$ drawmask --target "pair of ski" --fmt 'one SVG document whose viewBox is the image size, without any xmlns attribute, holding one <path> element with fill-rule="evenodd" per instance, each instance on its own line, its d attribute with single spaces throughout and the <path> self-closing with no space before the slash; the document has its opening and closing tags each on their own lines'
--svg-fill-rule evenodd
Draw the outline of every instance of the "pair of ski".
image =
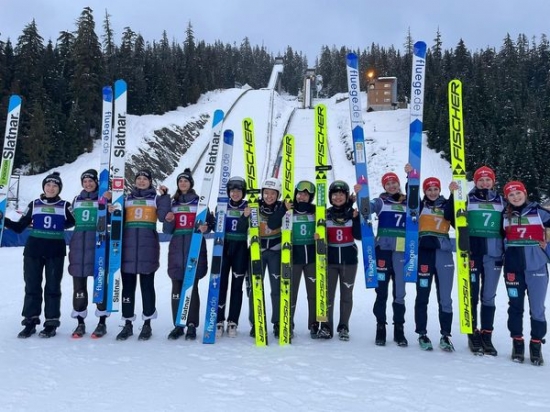
<svg viewBox="0 0 550 412">
<path fill-rule="evenodd" d="M 265 299 L 263 287 L 263 272 L 261 258 L 261 249 L 259 225 L 259 198 L 260 194 L 258 182 L 254 129 L 253 120 L 247 117 L 243 122 L 244 155 L 245 161 L 248 201 L 248 205 L 251 211 L 249 223 L 250 263 L 250 269 L 251 295 L 254 320 L 254 326 L 255 342 L 257 346 L 266 346 L 268 342 L 267 321 L 265 309 Z M 292 209 L 288 209 L 283 217 L 281 233 L 281 283 L 279 317 L 279 345 L 285 345 L 290 344 L 292 335 L 291 314 L 291 285 L 292 263 Z M 282 195 L 283 201 L 292 202 L 294 191 L 294 137 L 288 134 L 283 137 L 283 162 Z"/>
<path fill-rule="evenodd" d="M 216 335 L 218 306 L 220 289 L 220 283 L 225 237 L 225 223 L 229 199 L 227 192 L 227 186 L 231 173 L 234 134 L 232 130 L 224 130 L 222 142 L 222 130 L 224 115 L 223 110 L 215 110 L 213 117 L 211 139 L 208 149 L 208 159 L 204 167 L 203 183 L 195 217 L 194 228 L 189 249 L 180 296 L 180 300 L 175 320 L 176 324 L 183 327 L 187 326 L 192 295 L 203 237 L 200 227 L 207 221 L 209 210 L 208 208 L 212 190 L 215 172 L 221 146 L 221 163 L 217 202 L 213 252 L 212 257 L 203 338 L 203 344 L 215 344 Z"/>
<path fill-rule="evenodd" d="M 98 206 L 94 273 L 93 302 L 98 303 L 106 302 L 106 312 L 116 312 L 120 311 L 121 293 L 121 270 L 125 172 L 126 139 L 127 125 L 127 83 L 123 80 L 116 80 L 114 87 L 114 99 L 112 86 L 104 86 L 103 91 L 101 148 L 100 159 L 98 198 Z M 109 183 L 111 187 L 111 203 L 115 210 L 108 217 L 108 199 L 104 196 L 109 190 Z"/>
<path fill-rule="evenodd" d="M 1 165 L 0 166 L 0 246 L 2 241 L 4 226 L 4 220 L 6 212 L 8 199 L 10 181 L 13 168 L 19 130 L 22 102 L 20 95 L 12 95 L 9 100 L 5 131 Z"/>
<path fill-rule="evenodd" d="M 405 250 L 404 277 L 406 282 L 416 282 L 418 261 L 418 233 L 419 199 L 422 136 L 425 71 L 426 47 L 425 42 L 415 42 L 411 83 L 411 117 L 409 139 L 409 157 L 408 161 L 412 168 L 408 175 L 407 198 L 407 209 L 405 229 Z M 363 262 L 367 289 L 377 287 L 377 280 L 375 250 L 375 237 L 373 232 L 368 182 L 367 165 L 364 142 L 364 135 L 360 94 L 360 77 L 358 59 L 357 54 L 349 53 L 347 57 L 347 66 L 349 101 L 357 183 L 361 185 L 361 189 L 357 196 L 357 202 L 361 223 Z"/>
</svg>

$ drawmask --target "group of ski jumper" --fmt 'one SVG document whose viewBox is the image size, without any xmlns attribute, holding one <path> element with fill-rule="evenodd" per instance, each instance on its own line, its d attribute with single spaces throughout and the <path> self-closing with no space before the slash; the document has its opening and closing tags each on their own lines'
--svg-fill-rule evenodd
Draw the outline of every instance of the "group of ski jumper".
<svg viewBox="0 0 550 412">
<path fill-rule="evenodd" d="M 524 300 L 528 297 L 531 328 L 529 347 L 532 364 L 543 364 L 541 348 L 547 329 L 544 304 L 548 282 L 545 228 L 550 227 L 550 213 L 535 202 L 530 202 L 523 182 L 511 181 L 504 186 L 504 197 L 495 191 L 496 176 L 492 169 L 484 165 L 474 172 L 474 187 L 468 195 L 468 215 L 473 333 L 468 335 L 469 349 L 476 354 L 498 355 L 491 338 L 494 328 L 496 291 L 502 272 L 509 300 L 507 325 L 512 337 L 512 359 L 523 363 L 525 348 L 523 329 Z M 329 322 L 316 322 L 315 255 L 315 184 L 306 180 L 296 184 L 293 202 L 281 202 L 281 181 L 270 177 L 262 183 L 259 215 L 263 273 L 267 269 L 271 293 L 273 335 L 279 335 L 279 321 L 282 219 L 288 209 L 293 208 L 292 331 L 300 283 L 303 272 L 308 304 L 307 325 L 313 339 L 331 339 L 335 328 L 341 340 L 349 340 L 349 322 L 353 305 L 353 291 L 358 263 L 358 251 L 355 241 L 362 237 L 354 193 L 344 181 L 333 181 L 329 188 L 330 206 L 327 210 L 328 282 Z M 32 226 L 24 251 L 25 296 L 22 315 L 24 328 L 18 336 L 25 339 L 37 331 L 44 299 L 45 322 L 40 337 L 53 337 L 60 324 L 61 283 L 65 253 L 64 230 L 75 226 L 69 253 L 69 274 L 73 276 L 73 316 L 78 323 L 72 337 L 84 336 L 88 304 L 87 279 L 94 275 L 95 221 L 98 199 L 98 172 L 91 168 L 81 174 L 82 191 L 70 203 L 60 198 L 62 183 L 59 173 L 48 175 L 42 183 L 43 193 L 29 205 L 18 222 L 5 218 L 5 228 L 20 232 Z M 168 339 L 195 339 L 199 320 L 198 281 L 208 273 L 206 242 L 201 247 L 190 312 L 185 327 L 175 321 L 199 196 L 195 191 L 191 170 L 185 169 L 177 178 L 177 192 L 171 198 L 166 187 L 154 188 L 151 170 L 139 170 L 125 202 L 122 272 L 122 317 L 126 321 L 116 340 L 125 340 L 133 335 L 136 287 L 139 279 L 143 308 L 140 340 L 147 340 L 152 336 L 151 320 L 157 317 L 154 277 L 160 265 L 160 249 L 156 223 L 161 220 L 164 232 L 172 234 L 168 257 L 168 273 L 172 282 L 171 299 L 174 328 L 168 335 Z M 432 283 L 436 284 L 441 350 L 454 351 L 451 337 L 454 266 L 449 232 L 454 214 L 452 191 L 457 189 L 457 182 L 449 183 L 450 199 L 441 196 L 441 181 L 434 176 L 424 180 L 419 219 L 418 271 L 414 316 L 419 345 L 424 351 L 433 349 L 427 330 L 427 310 Z M 406 199 L 397 173 L 389 172 L 382 176 L 383 193 L 371 202 L 371 209 L 378 219 L 376 255 L 378 285 L 373 310 L 376 320 L 375 345 L 386 345 L 386 308 L 392 281 L 393 339 L 400 347 L 409 345 L 405 335 L 405 284 L 403 276 Z M 228 206 L 216 336 L 236 336 L 243 298 L 243 284 L 246 279 L 249 295 L 247 230 L 250 213 L 246 200 L 246 181 L 235 175 L 227 183 Z M 91 337 L 99 338 L 106 334 L 106 304 L 97 303 L 98 324 Z M 209 212 L 207 221 L 199 228 L 204 234 L 214 229 L 214 215 Z M 339 322 L 334 322 L 334 309 L 337 284 L 340 291 Z M 254 319 L 250 310 L 251 336 L 254 336 Z M 47 282 L 42 291 L 43 271 Z"/>
</svg>

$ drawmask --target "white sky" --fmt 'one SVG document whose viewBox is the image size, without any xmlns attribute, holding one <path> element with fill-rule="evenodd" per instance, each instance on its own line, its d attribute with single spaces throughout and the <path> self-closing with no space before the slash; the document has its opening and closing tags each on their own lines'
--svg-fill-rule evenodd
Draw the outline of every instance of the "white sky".
<svg viewBox="0 0 550 412">
<path fill-rule="evenodd" d="M 159 40 L 164 29 L 170 38 L 183 42 L 186 25 L 191 21 L 197 38 L 212 44 L 216 39 L 226 43 L 240 43 L 247 35 L 252 44 L 264 45 L 274 54 L 285 51 L 288 45 L 307 54 L 311 66 L 323 45 L 331 45 L 366 48 L 372 43 L 387 47 L 393 45 L 401 50 L 409 28 L 414 40 L 423 40 L 431 45 L 439 27 L 445 49 L 453 48 L 462 37 L 467 47 L 473 50 L 490 46 L 499 48 L 508 32 L 514 40 L 520 33 L 539 39 L 541 33 L 548 33 L 550 8 L 550 2 L 546 0 L 524 0 L 519 7 L 516 2 L 497 0 L 464 0 L 460 2 L 435 1 L 431 0 L 376 2 L 364 0 L 348 0 L 341 2 L 326 0 L 281 0 L 274 2 L 243 0 L 211 0 L 193 1 L 171 0 L 140 1 L 118 0 L 114 1 L 96 0 L 0 0 L 0 40 L 6 40 L 8 36 L 15 42 L 25 26 L 35 18 L 41 35 L 47 40 L 57 38 L 59 31 L 75 29 L 75 22 L 84 7 L 89 6 L 93 9 L 98 33 L 101 34 L 105 8 L 109 12 L 118 39 L 126 26 L 142 34 L 146 41 Z"/>
</svg>

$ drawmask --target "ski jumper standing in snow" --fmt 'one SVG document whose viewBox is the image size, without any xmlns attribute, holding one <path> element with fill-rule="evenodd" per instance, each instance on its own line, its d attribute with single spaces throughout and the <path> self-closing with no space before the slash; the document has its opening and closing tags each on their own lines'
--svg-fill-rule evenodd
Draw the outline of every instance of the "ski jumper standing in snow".
<svg viewBox="0 0 550 412">
<path fill-rule="evenodd" d="M 225 221 L 225 233 L 223 255 L 220 276 L 220 292 L 218 304 L 217 321 L 218 321 L 216 334 L 217 338 L 224 334 L 224 325 L 226 311 L 227 293 L 229 286 L 229 279 L 231 278 L 229 305 L 227 321 L 227 333 L 229 337 L 235 337 L 237 333 L 237 328 L 241 311 L 243 298 L 243 284 L 247 274 L 249 257 L 247 237 L 248 227 L 248 216 L 244 213 L 248 204 L 245 199 L 246 193 L 246 182 L 244 178 L 235 175 L 227 181 L 227 192 L 229 199 Z"/>
<path fill-rule="evenodd" d="M 358 249 L 354 239 L 361 239 L 361 231 L 359 213 L 352 206 L 355 201 L 355 196 L 350 196 L 349 185 L 345 182 L 336 179 L 329 187 L 329 201 L 332 206 L 327 209 L 326 215 L 327 239 L 328 313 L 328 322 L 321 322 L 318 337 L 322 339 L 332 339 L 334 328 L 334 312 L 336 288 L 339 284 L 340 296 L 340 316 L 337 328 L 340 340 L 349 341 L 349 321 L 353 306 L 353 292 L 358 262 Z"/>
<path fill-rule="evenodd" d="M 302 274 L 304 274 L 304 278 L 308 304 L 308 327 L 312 338 L 316 339 L 319 328 L 319 324 L 316 320 L 316 289 L 315 285 L 316 275 L 315 230 L 316 221 L 315 218 L 315 207 L 312 203 L 315 195 L 315 186 L 312 182 L 304 180 L 299 182 L 296 186 L 294 193 L 292 231 L 292 260 L 291 295 L 291 324 L 294 325 L 294 317 Z"/>
<path fill-rule="evenodd" d="M 72 204 L 72 210 L 76 223 L 69 245 L 69 261 L 68 272 L 73 278 L 73 309 L 71 317 L 77 319 L 78 323 L 73 333 L 73 338 L 80 338 L 86 333 L 85 324 L 85 319 L 87 315 L 88 300 L 87 279 L 94 276 L 95 262 L 96 238 L 98 202 L 98 174 L 96 170 L 90 169 L 82 173 L 81 178 L 82 190 L 75 198 Z M 110 315 L 106 310 L 106 299 L 97 305 L 96 314 L 99 318 L 99 322 L 92 335 L 95 339 L 106 335 L 106 318 Z"/>
<path fill-rule="evenodd" d="M 543 360 L 541 348 L 547 329 L 547 322 L 545 316 L 545 300 L 548 287 L 549 276 L 547 265 L 549 261 L 548 256 L 545 252 L 546 245 L 545 228 L 550 227 L 550 213 L 535 202 L 528 202 L 526 187 L 520 181 L 509 181 L 504 188 L 504 195 L 509 203 L 503 213 L 503 229 L 505 233 L 504 277 L 509 300 L 508 315 L 508 329 L 513 340 L 512 351 L 512 360 L 523 363 L 524 355 L 523 324 L 525 295 L 528 295 L 531 328 L 529 349 L 531 363 L 538 366 L 543 365 Z"/>
<path fill-rule="evenodd" d="M 177 176 L 177 189 L 171 201 L 171 210 L 167 213 L 163 226 L 163 233 L 173 234 L 169 244 L 168 259 L 168 274 L 172 282 L 171 299 L 172 317 L 175 327 L 168 335 L 168 339 L 173 340 L 177 339 L 184 334 L 184 327 L 176 325 L 176 320 L 190 247 L 195 225 L 199 196 L 193 188 L 194 180 L 190 169 L 187 168 Z M 199 318 L 200 300 L 198 290 L 198 281 L 206 276 L 208 269 L 207 252 L 205 239 L 203 237 L 198 259 L 196 277 L 191 293 L 191 302 L 187 324 L 187 333 L 184 339 L 191 340 L 196 339 L 196 329 L 199 324 Z M 206 233 L 211 230 L 214 224 L 212 215 L 208 213 L 208 222 L 200 227 L 201 233 Z"/>
<path fill-rule="evenodd" d="M 408 342 L 404 334 L 405 313 L 406 309 L 405 304 L 404 259 L 405 233 L 405 223 L 407 203 L 406 195 L 402 193 L 398 176 L 391 171 L 382 176 L 381 182 L 385 192 L 371 202 L 371 210 L 377 214 L 379 220 L 376 241 L 376 250 L 378 281 L 378 286 L 375 290 L 376 298 L 373 309 L 377 322 L 375 345 L 384 346 L 386 342 L 386 308 L 388 297 L 389 282 L 393 280 L 392 301 L 394 330 L 394 341 L 400 346 L 407 346 Z"/>
<path fill-rule="evenodd" d="M 470 350 L 476 354 L 488 354 L 496 357 L 498 353 L 492 342 L 492 334 L 494 327 L 496 293 L 502 268 L 504 248 L 501 230 L 502 224 L 502 212 L 505 206 L 505 201 L 494 189 L 496 177 L 494 171 L 485 165 L 474 172 L 474 182 L 475 186 L 468 195 L 467 215 L 469 235 L 470 255 L 471 302 L 472 308 L 472 324 L 474 332 L 467 337 Z M 452 182 L 449 187 L 451 191 L 458 189 L 458 183 Z M 481 304 L 478 323 L 478 305 L 481 298 Z M 452 204 L 452 193 L 450 200 Z"/>
<path fill-rule="evenodd" d="M 40 322 L 43 299 L 45 317 L 44 328 L 39 335 L 44 338 L 49 338 L 56 335 L 56 330 L 60 325 L 61 284 L 64 268 L 64 262 L 66 254 L 66 244 L 64 236 L 64 230 L 75 225 L 75 221 L 70 209 L 70 202 L 61 199 L 59 195 L 63 186 L 59 172 L 54 172 L 45 177 L 42 183 L 43 194 L 29 204 L 19 221 L 15 222 L 5 217 L 5 227 L 19 233 L 32 225 L 24 250 L 23 268 L 24 272 L 25 290 L 24 304 L 22 312 L 24 329 L 19 333 L 18 338 L 27 338 L 36 332 L 36 327 Z M 42 288 L 43 276 L 45 279 L 44 292 Z"/>
<path fill-rule="evenodd" d="M 145 321 L 138 340 L 148 340 L 152 335 L 150 320 L 157 318 L 156 303 L 156 296 L 154 282 L 154 276 L 160 265 L 159 260 L 160 250 L 159 237 L 156 228 L 157 219 L 163 221 L 169 210 L 169 201 L 168 190 L 164 185 L 159 188 L 162 195 L 158 197 L 156 189 L 152 185 L 152 174 L 150 170 L 142 169 L 136 173 L 134 186 L 126 197 L 124 206 L 125 210 L 123 235 L 121 276 L 122 280 L 122 316 L 125 321 L 123 329 L 117 336 L 116 340 L 125 340 L 133 335 L 133 322 L 136 318 L 135 309 L 135 299 L 138 274 L 142 298 L 142 317 Z M 109 207 L 112 212 L 112 206 Z"/>
<path fill-rule="evenodd" d="M 267 267 L 270 286 L 270 294 L 272 306 L 272 312 L 271 321 L 273 325 L 273 333 L 275 337 L 279 337 L 280 283 L 281 261 L 281 233 L 282 219 L 286 211 L 286 207 L 279 199 L 281 192 L 281 182 L 275 178 L 268 178 L 263 182 L 261 190 L 261 198 L 259 202 L 259 217 L 262 265 L 262 276 L 264 276 Z M 249 320 L 252 327 L 250 332 L 250 336 L 255 337 L 252 291 L 250 287 L 251 283 L 249 281 Z M 249 216 L 251 210 L 247 207 L 244 212 Z"/>
<path fill-rule="evenodd" d="M 418 275 L 416 284 L 415 317 L 416 328 L 415 332 L 419 334 L 419 345 L 424 350 L 432 350 L 432 344 L 427 335 L 428 303 L 433 281 L 435 280 L 441 338 L 439 345 L 441 349 L 451 352 L 455 349 L 450 339 L 453 317 L 452 300 L 451 296 L 454 277 L 454 269 L 453 250 L 449 236 L 449 231 L 452 219 L 452 209 L 448 200 L 441 196 L 441 181 L 434 177 L 428 177 L 423 183 L 424 197 L 420 203 L 419 230 Z"/>
</svg>

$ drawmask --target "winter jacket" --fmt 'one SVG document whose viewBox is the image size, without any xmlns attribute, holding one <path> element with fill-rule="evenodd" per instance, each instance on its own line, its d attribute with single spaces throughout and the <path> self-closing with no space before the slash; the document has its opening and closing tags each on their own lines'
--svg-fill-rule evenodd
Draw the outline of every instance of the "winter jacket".
<svg viewBox="0 0 550 412">
<path fill-rule="evenodd" d="M 32 223 L 32 227 L 24 249 L 24 256 L 39 258 L 45 258 L 66 256 L 66 243 L 64 237 L 64 230 L 73 227 L 75 223 L 74 218 L 70 210 L 70 202 L 63 200 L 58 196 L 52 198 L 48 198 L 43 195 L 31 202 L 18 222 L 5 218 L 5 227 L 19 233 L 23 232 Z"/>
<path fill-rule="evenodd" d="M 327 209 L 326 213 L 327 235 L 327 243 L 328 247 L 327 254 L 328 264 L 358 264 L 358 249 L 354 239 L 361 240 L 361 228 L 359 215 L 353 218 L 353 209 L 349 202 L 342 207 L 337 207 L 333 206 Z"/>
<path fill-rule="evenodd" d="M 550 213 L 535 202 L 531 202 L 519 207 L 515 207 L 508 205 L 502 213 L 502 232 L 505 237 L 505 251 L 504 258 L 506 270 L 511 272 L 534 271 L 539 270 L 544 267 L 549 263 L 549 258 L 545 252 L 544 246 L 546 245 L 544 228 L 550 227 Z"/>
<path fill-rule="evenodd" d="M 171 210 L 175 216 L 174 222 L 163 222 L 163 233 L 173 234 L 169 245 L 168 258 L 168 274 L 171 279 L 179 280 L 183 280 L 186 266 L 188 260 L 191 242 L 195 226 L 195 222 L 199 197 L 192 188 L 188 193 L 179 195 L 176 199 L 172 199 L 171 204 Z M 208 264 L 206 243 L 203 236 L 198 258 L 196 276 L 201 279 L 207 274 L 208 268 Z M 211 231 L 215 224 L 213 215 L 208 212 L 207 217 L 208 232 Z"/>
<path fill-rule="evenodd" d="M 470 256 L 482 256 L 487 255 L 492 257 L 501 258 L 503 254 L 503 240 L 500 231 L 502 224 L 501 213 L 506 204 L 505 200 L 495 190 L 481 189 L 474 188 L 469 192 L 467 206 L 468 217 Z M 450 210 L 450 216 L 445 216 L 448 218 L 454 215 L 454 206 Z M 453 197 L 452 193 L 448 201 L 453 205 Z M 488 213 L 491 215 L 487 221 Z"/>
<path fill-rule="evenodd" d="M 406 211 L 407 204 L 405 196 L 399 193 L 392 195 L 386 193 L 382 193 L 379 198 L 375 198 L 371 203 L 371 209 L 378 217 L 378 228 L 376 240 L 376 245 L 382 250 L 396 251 L 398 239 L 402 239 L 401 242 L 404 246 Z M 404 250 L 398 250 L 401 252 Z"/>
<path fill-rule="evenodd" d="M 443 251 L 452 251 L 452 247 L 449 236 L 449 232 L 451 221 L 445 218 L 445 210 L 449 210 L 449 206 L 450 202 L 442 196 L 439 196 L 434 202 L 425 197 L 420 204 L 419 227 L 419 249 L 431 249 L 429 250 L 439 249 Z"/>
<path fill-rule="evenodd" d="M 292 239 L 293 243 L 292 256 L 292 260 L 293 264 L 298 264 L 302 265 L 316 262 L 316 254 L 314 234 L 315 232 L 315 205 L 304 202 L 295 202 L 294 205 L 292 229 Z"/>
<path fill-rule="evenodd" d="M 125 209 L 122 251 L 122 272 L 132 274 L 147 274 L 154 273 L 159 267 L 160 247 L 158 234 L 156 228 L 157 219 L 162 222 L 170 209 L 170 197 L 166 194 L 158 197 L 155 188 L 143 189 L 134 188 L 125 199 Z"/>
<path fill-rule="evenodd" d="M 98 191 L 90 192 L 82 190 L 80 194 L 75 198 L 72 204 L 72 211 L 76 222 L 73 234 L 69 244 L 69 263 L 68 270 L 70 275 L 77 277 L 94 276 L 96 235 L 98 196 Z"/>
<path fill-rule="evenodd" d="M 268 205 L 262 200 L 260 200 L 260 208 L 259 218 L 260 230 L 261 250 L 275 250 L 273 251 L 281 250 L 281 235 L 282 219 L 286 211 L 286 207 L 281 201 L 277 201 L 272 205 Z"/>
</svg>

